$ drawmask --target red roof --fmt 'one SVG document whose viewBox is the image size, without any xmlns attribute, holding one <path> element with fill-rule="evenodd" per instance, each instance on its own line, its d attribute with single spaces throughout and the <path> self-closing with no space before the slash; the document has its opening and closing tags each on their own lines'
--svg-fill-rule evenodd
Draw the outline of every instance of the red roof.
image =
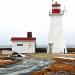
<svg viewBox="0 0 75 75">
<path fill-rule="evenodd" d="M 12 36 L 11 41 L 19 41 L 17 40 L 21 41 L 24 40 L 28 41 L 32 40 L 36 40 L 36 38 L 31 38 L 19 37 L 13 37 Z"/>
<path fill-rule="evenodd" d="M 59 5 L 56 1 L 55 4 L 51 5 L 54 7 L 56 6 L 59 7 L 60 5 L 60 3 Z"/>
</svg>

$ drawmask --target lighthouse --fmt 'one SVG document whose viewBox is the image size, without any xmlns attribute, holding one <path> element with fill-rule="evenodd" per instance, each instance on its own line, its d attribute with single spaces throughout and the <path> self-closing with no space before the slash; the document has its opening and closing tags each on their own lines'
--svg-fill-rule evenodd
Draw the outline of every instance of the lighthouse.
<svg viewBox="0 0 75 75">
<path fill-rule="evenodd" d="M 48 48 L 47 53 L 64 53 L 65 52 L 65 48 L 64 37 L 63 27 L 62 22 L 62 17 L 64 14 L 64 9 L 62 12 L 61 8 L 61 4 L 57 3 L 59 2 L 56 2 L 52 3 L 52 9 L 49 14 L 51 18 L 50 25 L 49 33 L 48 40 Z"/>
</svg>

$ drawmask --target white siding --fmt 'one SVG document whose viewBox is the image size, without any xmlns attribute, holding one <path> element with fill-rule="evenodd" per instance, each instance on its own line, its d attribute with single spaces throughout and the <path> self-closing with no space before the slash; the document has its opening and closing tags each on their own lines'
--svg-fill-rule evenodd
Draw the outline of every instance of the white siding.
<svg viewBox="0 0 75 75">
<path fill-rule="evenodd" d="M 12 41 L 12 51 L 18 52 L 19 53 L 35 53 L 35 41 Z M 23 44 L 23 46 L 17 46 L 17 44 Z"/>
<path fill-rule="evenodd" d="M 62 15 L 51 15 L 51 22 L 49 34 L 48 43 L 51 44 L 52 44 L 52 48 L 51 52 L 54 53 L 64 53 L 65 44 L 64 41 L 64 35 L 62 23 Z M 48 45 L 48 51 L 47 51 L 49 54 L 49 50 L 50 50 Z"/>
</svg>

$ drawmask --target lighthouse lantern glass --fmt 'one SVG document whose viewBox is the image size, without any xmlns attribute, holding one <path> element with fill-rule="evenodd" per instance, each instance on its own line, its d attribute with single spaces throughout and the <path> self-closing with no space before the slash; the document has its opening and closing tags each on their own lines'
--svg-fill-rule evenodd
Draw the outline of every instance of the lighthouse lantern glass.
<svg viewBox="0 0 75 75">
<path fill-rule="evenodd" d="M 56 2 L 54 3 L 56 4 L 52 4 L 52 13 L 55 14 L 53 13 L 57 14 L 55 13 L 60 13 L 61 7 L 61 5 Z"/>
</svg>

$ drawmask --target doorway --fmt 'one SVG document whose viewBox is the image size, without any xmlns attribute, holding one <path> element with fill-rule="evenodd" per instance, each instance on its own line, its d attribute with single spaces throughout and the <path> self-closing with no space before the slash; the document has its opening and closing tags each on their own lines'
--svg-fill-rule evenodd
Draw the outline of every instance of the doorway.
<svg viewBox="0 0 75 75">
<path fill-rule="evenodd" d="M 49 43 L 49 53 L 53 53 L 52 52 L 53 43 Z"/>
</svg>

